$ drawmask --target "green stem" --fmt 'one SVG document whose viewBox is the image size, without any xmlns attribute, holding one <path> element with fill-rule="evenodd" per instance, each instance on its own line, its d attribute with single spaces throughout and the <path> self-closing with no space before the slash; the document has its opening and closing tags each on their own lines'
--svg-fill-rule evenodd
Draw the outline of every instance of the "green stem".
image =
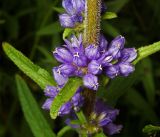
<svg viewBox="0 0 160 137">
<path fill-rule="evenodd" d="M 34 42 L 30 55 L 30 57 L 31 61 L 34 57 L 34 55 L 36 51 L 40 38 L 41 37 L 36 35 L 35 38 Z M 42 21 L 39 28 L 40 29 L 45 25 L 48 19 L 51 15 L 53 11 L 52 8 L 50 8 L 47 13 L 46 15 Z"/>
<path fill-rule="evenodd" d="M 84 46 L 86 47 L 91 44 L 95 45 L 95 47 L 99 45 L 100 29 L 101 13 L 101 0 L 86 0 L 85 7 L 85 13 L 84 30 Z M 84 112 L 86 116 L 89 116 L 90 114 L 93 110 L 94 105 L 96 96 L 96 92 L 93 91 L 88 89 L 85 89 L 84 95 L 85 99 L 85 107 Z"/>
<path fill-rule="evenodd" d="M 96 44 L 94 45 L 98 46 L 100 34 L 100 28 L 101 12 L 101 0 L 87 0 L 86 2 L 85 17 L 85 21 L 84 38 L 84 43 L 87 47 L 90 44 Z"/>
<path fill-rule="evenodd" d="M 76 114 L 82 126 L 83 125 L 87 123 L 87 122 L 86 118 L 82 111 L 78 111 L 80 112 L 76 112 Z M 83 130 L 83 129 L 79 131 L 79 137 L 88 137 L 88 136 L 85 130 Z"/>
<path fill-rule="evenodd" d="M 57 134 L 57 137 L 62 137 L 67 131 L 72 130 L 74 129 L 69 126 L 66 126 L 60 130 Z"/>
<path fill-rule="evenodd" d="M 87 121 L 85 116 L 82 111 L 78 111 L 80 112 L 76 112 L 76 114 L 81 124 L 83 124 L 87 123 Z"/>
</svg>

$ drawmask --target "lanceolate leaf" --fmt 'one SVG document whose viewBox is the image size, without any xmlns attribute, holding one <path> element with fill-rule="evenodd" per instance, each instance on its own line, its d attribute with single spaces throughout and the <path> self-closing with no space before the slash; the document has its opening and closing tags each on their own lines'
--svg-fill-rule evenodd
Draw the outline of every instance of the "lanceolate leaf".
<svg viewBox="0 0 160 137">
<path fill-rule="evenodd" d="M 7 43 L 3 43 L 3 49 L 7 55 L 19 68 L 21 70 L 28 76 L 32 79 L 43 89 L 47 86 L 45 85 L 55 85 L 55 83 L 53 79 L 47 71 L 34 64 L 26 57 L 20 52 L 13 47 L 9 44 Z"/>
<path fill-rule="evenodd" d="M 138 52 L 138 56 L 137 59 L 132 63 L 135 64 L 139 62 L 139 61 L 148 56 L 155 53 L 156 52 L 160 51 L 160 41 L 155 43 L 154 43 L 150 45 L 139 48 L 137 52 Z"/>
<path fill-rule="evenodd" d="M 35 137 L 56 137 L 56 136 L 52 131 L 52 130 L 48 124 L 46 120 L 43 116 L 38 106 L 38 105 L 32 95 L 30 91 L 30 90 L 25 82 L 21 77 L 17 75 L 16 78 L 17 87 L 19 95 L 20 102 L 23 110 L 24 115 Z"/>
<path fill-rule="evenodd" d="M 50 112 L 51 117 L 54 119 L 57 117 L 59 109 L 60 109 L 62 105 L 69 101 L 71 98 L 75 93 L 79 86 L 81 86 L 82 82 L 79 78 L 70 78 L 68 82 L 65 86 L 59 93 L 55 98 L 52 103 L 51 107 Z"/>
</svg>

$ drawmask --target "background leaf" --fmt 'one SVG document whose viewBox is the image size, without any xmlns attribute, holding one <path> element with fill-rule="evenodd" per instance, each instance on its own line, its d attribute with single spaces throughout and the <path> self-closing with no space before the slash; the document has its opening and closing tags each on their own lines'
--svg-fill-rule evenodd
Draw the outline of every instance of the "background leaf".
<svg viewBox="0 0 160 137">
<path fill-rule="evenodd" d="M 144 118 L 152 122 L 155 122 L 159 120 L 156 114 L 153 110 L 150 104 L 141 96 L 139 92 L 134 89 L 129 89 L 126 96 L 127 102 L 132 104 L 138 111 L 138 113 L 139 111 L 141 115 L 142 114 Z"/>
<path fill-rule="evenodd" d="M 116 13 L 120 11 L 123 7 L 124 6 L 126 6 L 124 5 L 130 1 L 128 0 L 114 0 L 116 1 L 111 1 L 107 2 L 107 6 L 109 11 L 116 12 Z"/>
<path fill-rule="evenodd" d="M 36 34 L 39 36 L 45 35 L 49 35 L 56 34 L 62 31 L 63 30 L 58 22 L 56 22 L 51 24 L 50 24 L 39 29 Z"/>
<path fill-rule="evenodd" d="M 19 76 L 17 74 L 16 79 L 17 87 L 19 95 L 19 97 L 23 112 L 26 119 L 35 137 L 56 137 L 56 136 L 52 131 L 52 130 L 43 116 L 38 106 L 38 105 L 32 95 L 27 85 L 23 79 Z"/>
<path fill-rule="evenodd" d="M 156 91 L 153 76 L 152 67 L 152 63 L 150 59 L 148 58 L 145 59 L 141 62 L 143 71 L 142 81 L 146 94 L 146 96 L 150 104 L 150 105 L 154 106 L 155 104 Z"/>
</svg>

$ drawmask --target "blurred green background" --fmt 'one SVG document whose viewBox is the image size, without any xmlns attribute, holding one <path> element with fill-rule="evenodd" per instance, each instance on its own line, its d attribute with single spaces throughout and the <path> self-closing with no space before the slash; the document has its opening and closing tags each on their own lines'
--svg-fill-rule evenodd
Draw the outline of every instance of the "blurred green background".
<svg viewBox="0 0 160 137">
<path fill-rule="evenodd" d="M 61 0 L 0 0 L 0 44 L 4 41 L 11 43 L 14 47 L 22 52 L 33 61 L 37 64 L 51 72 L 52 67 L 58 65 L 58 64 L 52 56 L 52 52 L 56 46 L 63 44 L 62 38 L 63 28 L 61 28 L 58 21 L 59 7 L 61 7 Z M 160 103 L 160 53 L 156 53 L 137 64 L 135 73 L 129 77 L 124 79 L 122 78 L 118 78 L 109 83 L 102 95 L 107 98 L 108 101 L 115 105 L 112 101 L 112 97 L 118 93 L 122 95 L 118 100 L 116 104 L 116 108 L 120 109 L 120 114 L 117 119 L 117 123 L 121 123 L 124 127 L 121 134 L 115 135 L 117 137 L 149 137 L 149 135 L 143 133 L 142 128 L 147 124 L 160 125 L 160 111 L 159 107 Z M 126 47 L 139 47 L 151 44 L 160 40 L 160 0 L 104 0 L 107 6 L 107 10 L 111 12 L 115 12 L 118 14 L 118 18 L 102 22 L 102 31 L 108 40 L 109 41 L 120 34 L 126 37 Z M 42 104 L 45 98 L 41 89 L 30 79 L 21 72 L 7 57 L 2 50 L 0 45 L 0 137 L 32 137 L 33 135 L 25 119 L 24 118 L 18 97 L 15 81 L 15 74 L 19 73 L 27 82 L 40 107 Z M 45 116 L 55 133 L 64 126 L 63 119 L 58 118 L 54 121 L 49 118 L 49 113 L 42 110 Z M 72 132 L 68 132 L 65 137 L 78 136 Z M 154 133 L 155 136 L 160 137 L 159 133 Z M 114 91 L 115 94 L 110 95 L 110 91 Z"/>
</svg>

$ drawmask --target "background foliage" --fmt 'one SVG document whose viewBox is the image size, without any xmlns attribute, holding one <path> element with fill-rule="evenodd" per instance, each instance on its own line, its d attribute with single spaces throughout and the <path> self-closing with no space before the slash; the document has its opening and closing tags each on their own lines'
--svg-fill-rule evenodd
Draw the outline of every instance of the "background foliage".
<svg viewBox="0 0 160 137">
<path fill-rule="evenodd" d="M 61 7 L 61 1 L 55 0 L 30 0 L 26 1 L 18 0 L 6 0 L 4 1 L 0 0 L 0 42 L 5 41 L 10 42 L 17 49 L 21 51 L 38 65 L 46 69 L 51 73 L 52 67 L 58 65 L 52 56 L 52 50 L 57 46 L 63 44 L 62 38 L 61 38 L 63 31 L 58 22 L 58 13 L 62 10 L 56 7 Z M 160 124 L 160 111 L 159 107 L 160 103 L 160 62 L 159 64 L 160 54 L 157 53 L 153 55 L 137 64 L 135 73 L 126 79 L 121 78 L 117 78 L 111 82 L 103 90 L 100 94 L 106 97 L 110 103 L 120 109 L 120 115 L 117 122 L 123 124 L 124 128 L 121 134 L 114 136 L 121 137 L 144 137 L 150 136 L 143 133 L 142 128 L 147 124 L 152 124 L 156 125 Z M 109 12 L 117 12 L 118 18 L 102 22 L 102 32 L 105 34 L 109 41 L 114 37 L 120 34 L 125 36 L 127 41 L 126 46 L 131 47 L 135 47 L 137 48 L 160 40 L 159 32 L 160 28 L 160 0 L 105 0 Z M 31 137 L 35 135 L 31 130 L 23 115 L 18 96 L 25 96 L 18 94 L 15 79 L 15 74 L 19 73 L 28 84 L 40 108 L 45 98 L 41 89 L 30 79 L 18 70 L 18 69 L 4 54 L 0 48 L 0 137 Z M 52 129 L 56 133 L 64 126 L 63 119 L 58 118 L 54 121 L 50 119 L 49 114 L 40 109 L 40 114 L 41 111 Z M 65 137 L 76 136 L 75 132 L 66 132 Z M 121 97 L 116 101 L 111 99 L 117 97 L 117 94 L 121 94 Z M 160 136 L 158 133 L 154 132 L 152 135 L 156 133 L 156 137 Z M 114 94 L 110 94 L 111 90 Z"/>
</svg>

